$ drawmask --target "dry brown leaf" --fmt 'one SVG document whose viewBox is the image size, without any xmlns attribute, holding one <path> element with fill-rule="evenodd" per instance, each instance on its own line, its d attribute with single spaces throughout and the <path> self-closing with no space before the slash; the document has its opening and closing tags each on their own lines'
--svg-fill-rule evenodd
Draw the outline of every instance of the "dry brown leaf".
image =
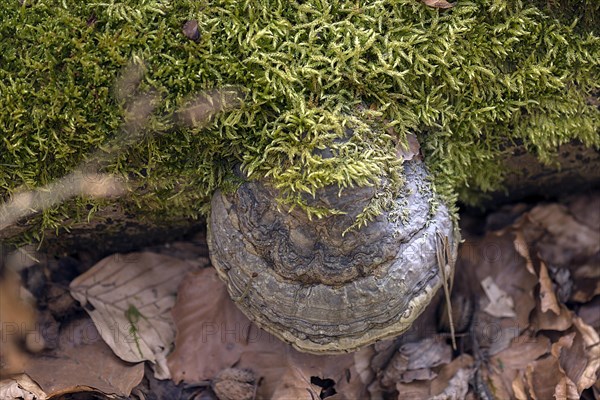
<svg viewBox="0 0 600 400">
<path fill-rule="evenodd" d="M 558 315 L 552 312 L 543 312 L 541 309 L 541 305 L 536 308 L 531 317 L 531 323 L 536 331 L 548 330 L 563 331 L 569 329 L 572 325 L 572 321 L 574 313 L 567 308 L 564 304 L 560 303 L 559 306 L 559 313 Z"/>
<path fill-rule="evenodd" d="M 500 318 L 510 318 L 517 317 L 514 308 L 514 301 L 506 292 L 497 286 L 492 277 L 489 276 L 481 281 L 481 285 L 484 290 L 486 295 L 490 302 L 483 308 L 485 312 L 492 316 Z"/>
<path fill-rule="evenodd" d="M 30 400 L 44 400 L 48 397 L 44 392 L 30 377 L 25 374 L 20 374 L 20 375 L 5 379 L 0 381 L 0 399 L 11 400 L 11 399 Z"/>
<path fill-rule="evenodd" d="M 417 342 L 404 344 L 394 356 L 385 370 L 381 379 L 383 386 L 392 387 L 398 382 L 407 383 L 417 380 L 431 380 L 438 375 L 431 368 L 441 365 L 448 364 L 452 358 L 452 351 L 450 346 L 443 339 L 431 337 Z"/>
<path fill-rule="evenodd" d="M 187 272 L 196 268 L 196 264 L 160 254 L 145 252 L 122 255 L 118 254 L 103 259 L 91 269 L 74 280 L 70 285 L 71 293 L 82 305 L 90 315 L 102 337 L 115 353 L 125 361 L 136 362 L 147 360 L 156 363 L 156 377 L 163 379 L 170 377 L 166 362 L 166 355 L 170 352 L 175 336 L 175 328 L 170 311 L 175 303 L 177 288 Z M 92 306 L 90 311 L 88 303 Z"/>
<path fill-rule="evenodd" d="M 135 364 L 127 363 L 118 358 L 104 342 L 90 319 L 86 318 L 74 321 L 62 328 L 59 339 L 59 348 L 51 353 L 41 355 L 31 359 L 26 368 L 26 372 L 43 390 L 50 397 L 66 393 L 96 390 L 106 394 L 114 394 L 120 396 L 128 396 L 133 388 L 141 381 L 144 373 L 143 363 Z"/>
<path fill-rule="evenodd" d="M 584 303 L 588 302 L 596 296 L 600 294 L 600 253 L 598 253 L 584 264 L 571 269 L 572 271 L 574 286 L 570 300 L 577 302 Z"/>
<path fill-rule="evenodd" d="M 580 222 L 586 225 L 593 230 L 600 231 L 600 192 L 595 192 L 597 193 L 580 194 L 573 198 L 568 207 L 571 214 Z"/>
<path fill-rule="evenodd" d="M 530 313 L 534 309 L 536 304 L 533 292 L 538 283 L 537 276 L 530 273 L 526 267 L 526 260 L 515 251 L 514 239 L 512 233 L 508 231 L 502 234 L 487 233 L 483 238 L 468 238 L 459 248 L 459 255 L 456 268 L 455 290 L 468 298 L 481 299 L 488 302 L 480 282 L 486 278 L 491 277 L 496 286 L 506 293 L 513 301 L 516 318 L 500 318 L 491 316 L 480 307 L 475 316 L 479 322 L 475 327 L 481 346 L 486 348 L 493 344 L 496 352 L 502 350 L 509 341 L 516 337 L 529 326 Z"/>
<path fill-rule="evenodd" d="M 566 207 L 558 204 L 550 204 L 533 208 L 528 214 L 528 218 L 534 223 L 544 228 L 547 233 L 536 244 L 540 257 L 548 263 L 556 265 L 567 265 L 575 261 L 590 257 L 600 251 L 600 231 L 592 229 L 586 225 L 581 223 L 572 216 Z"/>
<path fill-rule="evenodd" d="M 528 267 L 534 268 L 529 255 L 529 249 L 544 261 L 547 266 L 552 266 L 549 271 L 552 275 L 556 294 L 560 300 L 564 302 L 568 299 L 575 302 L 585 303 L 600 293 L 600 225 L 598 221 L 600 213 L 596 209 L 600 203 L 600 195 L 581 196 L 585 201 L 575 199 L 568 208 L 562 205 L 554 204 L 537 206 L 521 218 L 513 226 L 516 235 L 514 248 L 528 260 Z"/>
<path fill-rule="evenodd" d="M 473 370 L 469 369 L 461 368 L 455 374 L 449 381 L 448 386 L 443 392 L 438 395 L 431 397 L 431 400 L 460 400 L 465 399 L 469 388 L 469 383 L 473 375 Z"/>
<path fill-rule="evenodd" d="M 364 356 L 361 352 L 336 356 L 322 356 L 300 353 L 266 332 L 259 329 L 242 314 L 231 300 L 224 285 L 212 267 L 189 274 L 184 280 L 179 290 L 177 303 L 173 309 L 173 314 L 177 327 L 176 348 L 167 360 L 174 381 L 196 382 L 212 379 L 223 369 L 233 367 L 252 370 L 260 383 L 257 393 L 258 398 L 288 398 L 311 399 L 311 392 L 319 394 L 322 388 L 311 383 L 311 378 L 315 377 L 322 380 L 331 379 L 338 394 L 347 399 L 364 398 L 367 382 L 363 382 L 361 376 L 368 377 L 364 370 Z M 355 359 L 361 360 L 361 375 L 355 367 Z"/>
<path fill-rule="evenodd" d="M 212 389 L 220 400 L 251 400 L 255 398 L 256 392 L 256 378 L 252 372 L 253 371 L 235 368 L 228 368 L 221 371 L 213 380 L 211 384 Z"/>
<path fill-rule="evenodd" d="M 417 138 L 415 134 L 409 132 L 406 136 L 407 143 L 406 144 L 399 142 L 396 147 L 397 156 L 405 161 L 409 161 L 416 157 L 420 156 L 420 145 Z"/>
<path fill-rule="evenodd" d="M 575 384 L 567 375 L 563 367 L 559 363 L 559 368 L 561 377 L 555 388 L 555 393 L 554 395 L 557 400 L 572 400 L 570 399 L 576 400 L 580 397 Z M 552 344 L 551 350 L 551 354 L 555 359 L 559 360 L 563 349 L 569 350 L 573 345 L 576 334 L 574 331 L 568 334 L 560 337 L 558 341 Z"/>
<path fill-rule="evenodd" d="M 600 337 L 597 331 L 592 327 L 588 325 L 578 317 L 572 318 L 579 335 L 576 336 L 576 341 L 573 347 L 578 347 L 583 354 L 586 364 L 584 370 L 576 373 L 575 369 L 571 363 L 571 368 L 564 368 L 570 378 L 576 383 L 578 391 L 580 395 L 583 390 L 593 386 L 598 379 L 598 375 L 600 368 Z M 562 354 L 561 355 L 562 362 Z"/>
<path fill-rule="evenodd" d="M 553 284 L 548 273 L 547 267 L 543 261 L 541 261 L 540 264 L 539 280 L 540 284 L 540 291 L 541 311 L 545 313 L 550 310 L 556 314 L 556 315 L 560 315 L 561 311 L 555 292 L 553 288 Z"/>
<path fill-rule="evenodd" d="M 517 374 L 512 383 L 512 388 L 514 397 L 518 400 L 529 400 L 528 391 L 528 390 L 525 386 L 525 380 L 522 373 L 521 374 Z"/>
<path fill-rule="evenodd" d="M 554 398 L 557 400 L 579 400 L 580 396 L 577 391 L 575 384 L 567 377 L 563 375 L 559 382 L 555 387 L 554 392 Z"/>
<path fill-rule="evenodd" d="M 452 7 L 455 5 L 452 3 L 450 3 L 445 0 L 421 0 L 424 4 L 430 7 L 436 8 L 447 9 Z"/>
<path fill-rule="evenodd" d="M 467 378 L 463 373 L 457 374 L 462 370 L 466 372 L 472 369 L 474 362 L 473 358 L 465 353 L 461 355 L 439 369 L 435 378 L 429 381 L 417 381 L 409 383 L 404 383 L 400 382 L 396 383 L 396 389 L 399 393 L 398 400 L 419 400 L 427 398 L 437 395 L 443 395 L 446 390 L 448 396 L 454 390 L 464 386 L 464 379 Z M 455 377 L 457 378 L 451 383 Z"/>
<path fill-rule="evenodd" d="M 523 385 L 518 385 L 514 383 L 519 376 L 524 377 L 527 367 L 550 352 L 551 348 L 549 339 L 543 336 L 537 337 L 532 337 L 528 335 L 523 335 L 514 339 L 508 348 L 491 357 L 489 364 L 490 368 L 490 373 L 489 377 L 492 391 L 501 398 L 506 398 L 514 396 L 513 387 L 527 389 L 526 381 L 522 381 Z"/>
<path fill-rule="evenodd" d="M 559 385 L 561 378 L 565 375 L 561 372 L 558 360 L 552 357 L 547 357 L 538 360 L 528 366 L 526 373 L 529 389 L 530 396 L 534 399 L 552 399 L 555 394 L 556 386 Z"/>
<path fill-rule="evenodd" d="M 600 331 L 600 296 L 597 296 L 589 302 L 579 308 L 577 312 L 578 316 L 587 324 L 595 328 Z"/>
<path fill-rule="evenodd" d="M 521 255 L 526 261 L 526 268 L 532 275 L 536 275 L 533 264 L 530 254 L 527 242 L 525 236 L 521 230 L 517 229 L 514 233 L 515 233 L 514 246 L 517 253 Z"/>
</svg>

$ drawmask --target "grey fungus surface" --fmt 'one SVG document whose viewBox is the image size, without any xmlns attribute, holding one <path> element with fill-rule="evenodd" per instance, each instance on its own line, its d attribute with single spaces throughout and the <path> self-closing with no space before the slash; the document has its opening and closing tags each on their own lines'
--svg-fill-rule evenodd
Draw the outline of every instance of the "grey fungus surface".
<svg viewBox="0 0 600 400">
<path fill-rule="evenodd" d="M 393 207 L 362 228 L 343 234 L 375 193 L 374 187 L 358 187 L 345 189 L 340 196 L 338 187 L 326 187 L 316 194 L 318 203 L 343 210 L 345 214 L 310 220 L 303 210 L 281 211 L 276 201 L 277 193 L 267 182 L 258 180 L 246 181 L 233 193 L 216 192 L 212 200 L 208 240 L 212 262 L 239 308 L 257 325 L 302 351 L 316 353 L 336 353 L 352 351 L 381 339 L 396 336 L 407 330 L 428 304 L 442 283 L 437 255 L 438 235 L 449 237 L 450 253 L 455 257 L 458 240 L 454 221 L 444 203 L 431 207 L 437 200 L 430 184 L 425 167 L 420 160 L 404 162 L 406 182 Z M 447 276 L 453 272 L 451 261 L 447 266 Z"/>
</svg>

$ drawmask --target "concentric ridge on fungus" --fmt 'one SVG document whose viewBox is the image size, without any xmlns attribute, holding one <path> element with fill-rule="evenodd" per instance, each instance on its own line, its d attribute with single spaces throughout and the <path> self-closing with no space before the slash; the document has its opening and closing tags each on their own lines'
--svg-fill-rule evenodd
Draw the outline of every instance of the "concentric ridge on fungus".
<svg viewBox="0 0 600 400">
<path fill-rule="evenodd" d="M 453 221 L 446 206 L 442 203 L 432 212 L 431 202 L 435 199 L 422 161 L 415 160 L 404 163 L 406 183 L 392 208 L 361 229 L 342 234 L 376 192 L 374 187 L 357 187 L 345 190 L 338 197 L 338 187 L 327 187 L 318 192 L 314 203 L 342 210 L 347 213 L 310 221 L 304 211 L 296 209 L 289 212 L 278 210 L 277 193 L 267 182 L 260 180 L 245 181 L 232 195 L 217 191 L 213 197 L 209 226 L 209 245 L 212 262 L 241 310 L 259 326 L 302 351 L 317 353 L 335 353 L 353 350 L 381 339 L 397 335 L 407 330 L 428 304 L 442 282 L 437 260 L 437 235 L 448 236 L 453 257 L 458 242 Z"/>
</svg>

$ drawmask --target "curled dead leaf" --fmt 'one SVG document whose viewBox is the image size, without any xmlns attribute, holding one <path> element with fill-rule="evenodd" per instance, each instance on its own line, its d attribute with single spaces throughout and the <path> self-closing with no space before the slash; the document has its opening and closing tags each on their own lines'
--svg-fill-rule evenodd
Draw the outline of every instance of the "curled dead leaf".
<svg viewBox="0 0 600 400">
<path fill-rule="evenodd" d="M 515 232 L 514 246 L 517 253 L 521 255 L 526 261 L 526 265 L 527 269 L 532 275 L 536 275 L 533 264 L 530 254 L 527 242 L 525 236 L 521 230 L 517 229 Z"/>
<path fill-rule="evenodd" d="M 579 317 L 573 318 L 573 322 L 581 338 L 582 345 L 577 344 L 584 349 L 586 364 L 584 370 L 577 374 L 574 374 L 573 379 L 577 386 L 579 393 L 595 384 L 598 379 L 598 374 L 600 370 L 600 338 L 599 334 L 594 328 L 587 324 Z"/>
<path fill-rule="evenodd" d="M 556 315 L 560 315 L 560 309 L 558 301 L 554 290 L 552 281 L 548 273 L 548 270 L 543 260 L 540 264 L 539 280 L 540 286 L 540 291 L 541 311 L 545 313 L 550 310 Z"/>
<path fill-rule="evenodd" d="M 548 330 L 565 331 L 572 326 L 573 312 L 568 309 L 563 303 L 558 304 L 559 310 L 558 315 L 551 311 L 543 312 L 541 305 L 534 310 L 531 317 L 531 321 L 532 325 L 536 331 Z"/>
</svg>

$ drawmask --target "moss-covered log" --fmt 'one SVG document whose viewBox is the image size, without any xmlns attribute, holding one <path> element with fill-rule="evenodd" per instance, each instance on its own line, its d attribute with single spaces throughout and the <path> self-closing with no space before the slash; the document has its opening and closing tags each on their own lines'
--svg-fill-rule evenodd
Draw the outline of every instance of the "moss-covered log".
<svg viewBox="0 0 600 400">
<path fill-rule="evenodd" d="M 389 185 L 381 190 L 398 191 L 403 181 L 396 148 L 410 132 L 416 134 L 439 193 L 450 202 L 478 203 L 484 194 L 499 190 L 509 169 L 505 167 L 507 148 L 519 148 L 550 164 L 559 146 L 577 140 L 594 154 L 600 145 L 600 112 L 589 98 L 600 88 L 600 40 L 594 31 L 597 9 L 595 2 L 563 1 L 560 9 L 516 1 L 488 0 L 459 1 L 449 10 L 432 9 L 415 0 L 281 2 L 273 0 L 239 1 L 146 0 L 87 3 L 71 0 L 8 1 L 0 12 L 0 196 L 6 201 L 21 191 L 42 187 L 85 165 L 96 165 L 94 172 L 109 173 L 125 181 L 131 190 L 118 200 L 79 198 L 46 209 L 23 223 L 29 236 L 86 224 L 89 219 L 94 227 L 106 225 L 99 216 L 117 206 L 122 221 L 133 220 L 148 226 L 188 226 L 189 221 L 206 215 L 211 195 L 216 189 L 236 182 L 231 171 L 237 165 L 254 178 L 269 176 L 282 192 L 282 201 L 318 214 L 326 211 L 307 208 L 301 197 L 326 185 L 380 185 L 382 176 Z M 243 103 L 201 111 L 202 121 L 182 122 L 182 112 L 226 88 L 241 90 Z M 134 139 L 121 140 L 131 118 L 131 101 L 144 96 L 152 99 Z M 131 63 L 143 72 L 125 97 L 115 85 Z M 5 238 L 22 231 L 15 226 L 1 234 Z M 351 140 L 340 140 L 350 128 L 354 133 Z M 386 204 L 372 204 L 373 213 Z M 333 156 L 322 156 L 327 147 Z"/>
</svg>

